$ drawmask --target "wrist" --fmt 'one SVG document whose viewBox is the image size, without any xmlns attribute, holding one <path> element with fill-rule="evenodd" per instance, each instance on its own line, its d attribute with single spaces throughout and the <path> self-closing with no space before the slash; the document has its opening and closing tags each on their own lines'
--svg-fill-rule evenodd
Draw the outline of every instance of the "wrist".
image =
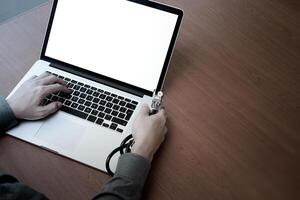
<svg viewBox="0 0 300 200">
<path fill-rule="evenodd" d="M 154 148 L 150 148 L 145 145 L 141 145 L 136 143 L 132 146 L 131 152 L 139 155 L 143 157 L 151 162 L 153 158 L 155 151 L 152 149 Z"/>
<path fill-rule="evenodd" d="M 8 99 L 6 100 L 15 117 L 17 118 L 15 119 L 19 119 L 19 115 L 16 107 L 10 99 Z"/>
</svg>

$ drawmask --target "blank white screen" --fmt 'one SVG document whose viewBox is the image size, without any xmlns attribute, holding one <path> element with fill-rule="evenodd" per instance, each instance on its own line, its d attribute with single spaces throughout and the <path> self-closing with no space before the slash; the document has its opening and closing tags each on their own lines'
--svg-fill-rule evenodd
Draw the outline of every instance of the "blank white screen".
<svg viewBox="0 0 300 200">
<path fill-rule="evenodd" d="M 59 0 L 52 26 L 45 55 L 52 58 L 113 78 L 147 90 L 153 91 L 157 86 L 167 53 L 178 16 L 177 15 L 124 0 Z"/>
</svg>

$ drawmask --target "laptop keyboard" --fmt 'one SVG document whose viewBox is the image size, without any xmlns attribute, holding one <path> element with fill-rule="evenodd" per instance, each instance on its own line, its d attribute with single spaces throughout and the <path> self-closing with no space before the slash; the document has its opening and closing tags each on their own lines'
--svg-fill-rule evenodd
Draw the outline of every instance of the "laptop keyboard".
<svg viewBox="0 0 300 200">
<path fill-rule="evenodd" d="M 138 104 L 138 102 L 110 92 L 99 88 L 93 87 L 87 84 L 82 83 L 72 79 L 65 77 L 59 75 L 48 71 L 51 74 L 63 80 L 67 83 L 68 87 L 71 92 L 68 94 L 60 92 L 58 93 L 52 94 L 46 97 L 43 103 L 45 105 L 55 101 L 60 101 L 62 104 L 61 110 L 68 113 L 102 126 L 116 131 L 122 133 L 124 129 L 131 117 L 134 111 Z"/>
</svg>

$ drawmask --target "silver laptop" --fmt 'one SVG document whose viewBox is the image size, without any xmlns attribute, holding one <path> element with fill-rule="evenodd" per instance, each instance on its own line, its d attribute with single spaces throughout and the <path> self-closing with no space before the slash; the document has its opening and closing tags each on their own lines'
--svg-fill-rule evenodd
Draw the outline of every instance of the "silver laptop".
<svg viewBox="0 0 300 200">
<path fill-rule="evenodd" d="M 145 103 L 151 105 L 153 91 L 161 91 L 183 14 L 182 10 L 150 1 L 102 0 L 87 0 L 83 1 L 65 0 L 55 0 L 53 6 L 45 39 L 40 59 L 31 68 L 13 90 L 10 95 L 25 81 L 34 75 L 39 75 L 47 71 L 67 82 L 72 93 L 68 95 L 60 93 L 50 95 L 44 100 L 45 104 L 55 101 L 60 101 L 64 104 L 59 112 L 45 119 L 37 121 L 25 121 L 13 129 L 9 131 L 10 135 L 103 171 L 105 171 L 105 161 L 109 153 L 118 146 L 125 137 L 130 134 L 132 125 L 141 105 Z M 118 159 L 116 155 L 110 163 L 111 169 L 115 170 Z"/>
</svg>

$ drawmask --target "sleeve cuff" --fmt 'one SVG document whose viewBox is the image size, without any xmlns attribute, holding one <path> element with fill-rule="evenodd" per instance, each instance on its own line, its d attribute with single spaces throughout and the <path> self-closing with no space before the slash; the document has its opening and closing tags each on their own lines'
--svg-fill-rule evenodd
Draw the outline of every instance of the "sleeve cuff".
<svg viewBox="0 0 300 200">
<path fill-rule="evenodd" d="M 151 167 L 150 163 L 148 160 L 141 156 L 137 154 L 131 153 L 125 153 L 119 157 L 119 159 L 116 170 L 115 175 L 126 177 L 140 185 L 144 185 Z"/>
<path fill-rule="evenodd" d="M 12 110 L 7 102 L 4 97 L 0 97 L 0 132 L 5 131 L 14 126 L 17 125 L 18 122 L 17 119 L 14 114 Z"/>
</svg>

